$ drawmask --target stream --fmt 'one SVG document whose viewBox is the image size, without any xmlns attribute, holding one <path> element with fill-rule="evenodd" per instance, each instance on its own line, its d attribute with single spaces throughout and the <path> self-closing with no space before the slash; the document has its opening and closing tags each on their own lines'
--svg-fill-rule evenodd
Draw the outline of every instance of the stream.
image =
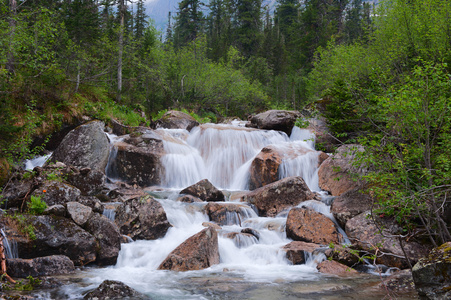
<svg viewBox="0 0 451 300">
<path fill-rule="evenodd" d="M 116 265 L 108 267 L 91 266 L 78 269 L 75 274 L 55 277 L 65 283 L 62 287 L 35 295 L 42 299 L 81 299 L 85 293 L 97 287 L 106 279 L 121 281 L 152 299 L 365 299 L 383 299 L 386 295 L 383 289 L 373 287 L 381 282 L 381 277 L 373 274 L 361 274 L 356 277 L 339 277 L 320 274 L 315 266 L 325 258 L 324 254 L 318 253 L 308 258 L 305 265 L 292 265 L 281 248 L 292 241 L 286 237 L 285 228 L 287 212 L 283 212 L 273 218 L 259 217 L 254 208 L 247 204 L 239 201 L 239 193 L 249 189 L 249 169 L 252 161 L 262 148 L 269 146 L 276 148 L 284 153 L 279 173 L 279 179 L 291 176 L 302 176 L 311 190 L 324 195 L 323 202 L 312 200 L 300 204 L 314 209 L 333 219 L 326 201 L 328 197 L 318 187 L 318 152 L 314 148 L 314 138 L 309 131 L 295 127 L 290 137 L 283 132 L 248 129 L 237 123 L 233 125 L 204 124 L 190 131 L 182 130 L 159 129 L 155 132 L 163 138 L 166 154 L 163 158 L 164 174 L 161 186 L 146 189 L 165 209 L 169 222 L 173 225 L 162 239 L 147 241 L 139 241 L 123 244 Z M 225 193 L 227 200 L 220 205 L 240 205 L 240 213 L 229 213 L 226 224 L 218 231 L 220 263 L 204 270 L 183 272 L 156 270 L 168 254 L 189 237 L 204 229 L 202 222 L 209 222 L 209 218 L 202 210 L 207 203 L 185 203 L 176 201 L 180 190 L 206 178 Z M 259 238 L 237 234 L 233 239 L 225 236 L 231 233 L 240 233 L 243 228 L 250 228 L 258 232 Z M 114 178 L 114 150 L 106 174 Z M 398 295 L 398 299 L 409 299 L 416 298 L 415 294 Z M 113 147 L 118 138 L 109 135 Z M 108 210 L 108 216 L 114 219 L 114 211 Z"/>
</svg>

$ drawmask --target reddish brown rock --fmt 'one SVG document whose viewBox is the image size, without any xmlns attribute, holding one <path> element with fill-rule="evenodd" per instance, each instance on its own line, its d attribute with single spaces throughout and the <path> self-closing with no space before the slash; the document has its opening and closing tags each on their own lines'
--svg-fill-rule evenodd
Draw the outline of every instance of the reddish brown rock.
<svg viewBox="0 0 451 300">
<path fill-rule="evenodd" d="M 253 244 L 256 244 L 258 240 L 255 235 L 247 233 L 237 232 L 230 232 L 226 234 L 223 237 L 233 240 L 234 244 L 239 248 L 247 247 Z"/>
<path fill-rule="evenodd" d="M 255 127 L 261 129 L 265 129 L 283 131 L 289 136 L 293 128 L 297 118 L 301 117 L 301 114 L 297 111 L 275 110 L 270 110 L 263 113 L 258 114 L 252 117 L 250 121 L 251 122 L 250 127 Z"/>
<path fill-rule="evenodd" d="M 199 124 L 193 117 L 188 114 L 178 111 L 171 110 L 165 113 L 160 119 L 155 122 L 155 128 L 181 129 L 185 129 L 189 131 L 193 128 L 199 125 Z"/>
<path fill-rule="evenodd" d="M 326 244 L 332 243 L 336 244 L 340 243 L 341 235 L 338 231 L 334 223 L 327 217 L 320 213 L 308 208 L 292 208 L 287 216 L 286 229 L 287 237 L 297 241 L 302 241 L 311 243 Z"/>
<path fill-rule="evenodd" d="M 296 265 L 299 264 L 303 264 L 306 262 L 307 256 L 306 258 L 306 253 L 311 253 L 317 249 L 320 248 L 320 244 L 301 242 L 303 241 L 294 241 L 282 247 L 282 250 L 286 251 L 286 256 L 289 261 Z"/>
<path fill-rule="evenodd" d="M 320 273 L 323 273 L 332 275 L 345 276 L 351 276 L 356 275 L 359 273 L 357 271 L 347 266 L 342 264 L 335 261 L 333 261 L 325 260 L 317 265 L 317 268 Z"/>
<path fill-rule="evenodd" d="M 341 246 L 343 245 L 334 245 L 334 247 L 326 250 L 324 253 L 328 259 L 336 261 L 347 266 L 353 267 L 360 263 L 360 255 L 364 256 L 359 251 L 345 247 Z"/>
<path fill-rule="evenodd" d="M 320 152 L 319 156 L 318 157 L 318 169 L 324 161 L 328 158 L 329 158 L 329 155 L 328 154 L 324 152 Z"/>
<path fill-rule="evenodd" d="M 264 216 L 273 217 L 285 209 L 295 206 L 304 201 L 309 200 L 314 198 L 314 194 L 310 190 L 302 178 L 303 177 L 289 177 L 267 185 L 257 189 L 243 196 L 242 201 L 251 203 L 257 207 L 260 216 Z"/>
<path fill-rule="evenodd" d="M 319 186 L 320 188 L 329 192 L 334 196 L 339 196 L 348 191 L 363 187 L 364 182 L 358 180 L 358 176 L 364 174 L 367 170 L 362 166 L 354 166 L 356 156 L 358 152 L 363 152 L 364 150 L 362 146 L 356 145 L 343 145 L 337 149 L 335 154 L 326 159 L 321 165 L 318 171 L 319 181 Z"/>
<path fill-rule="evenodd" d="M 130 236 L 134 240 L 140 239 L 149 240 L 157 239 L 164 236 L 171 225 L 168 221 L 166 214 L 161 204 L 150 196 L 146 196 L 132 199 L 126 201 L 116 209 L 115 222 L 119 229 L 121 234 Z"/>
<path fill-rule="evenodd" d="M 197 183 L 186 188 L 181 191 L 180 194 L 185 194 L 193 196 L 198 198 L 204 201 L 213 202 L 222 201 L 226 200 L 224 195 L 221 191 L 216 188 L 206 179 L 205 179 L 198 182 Z"/>
<path fill-rule="evenodd" d="M 368 194 L 364 194 L 361 190 L 355 189 L 346 192 L 339 196 L 335 198 L 331 206 L 331 211 L 339 224 L 344 228 L 347 221 L 361 213 L 362 213 L 371 209 L 372 202 L 371 198 Z"/>
<path fill-rule="evenodd" d="M 280 154 L 269 146 L 262 149 L 252 162 L 250 170 L 249 189 L 254 191 L 255 189 L 276 181 L 279 179 L 279 167 L 282 161 Z"/>
<path fill-rule="evenodd" d="M 401 269 L 407 268 L 408 264 L 401 247 L 398 239 L 393 237 L 393 233 L 399 230 L 397 225 L 391 220 L 385 219 L 367 217 L 369 213 L 362 213 L 351 219 L 346 224 L 346 233 L 355 247 L 377 254 L 376 262 L 391 267 L 397 267 Z M 408 257 L 412 264 L 416 263 L 419 259 L 427 254 L 427 249 L 415 241 L 404 242 L 404 249 Z M 382 234 L 380 233 L 383 227 Z M 375 221 L 379 222 L 377 225 Z"/>
<path fill-rule="evenodd" d="M 160 270 L 189 271 L 192 270 L 199 270 L 207 268 L 219 263 L 218 235 L 215 229 L 209 227 L 205 229 L 189 238 L 168 255 L 168 257 L 162 262 L 158 268 Z"/>
</svg>

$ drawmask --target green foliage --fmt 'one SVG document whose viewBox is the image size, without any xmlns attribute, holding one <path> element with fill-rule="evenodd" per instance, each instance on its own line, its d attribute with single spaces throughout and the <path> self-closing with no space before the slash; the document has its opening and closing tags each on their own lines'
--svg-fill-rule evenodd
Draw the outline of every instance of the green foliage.
<svg viewBox="0 0 451 300">
<path fill-rule="evenodd" d="M 31 291 L 36 287 L 40 285 L 41 285 L 42 281 L 40 279 L 32 277 L 30 274 L 27 278 L 26 282 L 24 279 L 17 281 L 14 285 L 8 284 L 3 284 L 1 285 L 2 289 L 6 290 L 25 291 Z M 0 283 L 1 281 L 2 283 L 4 274 L 3 273 L 0 277 Z"/>
<path fill-rule="evenodd" d="M 30 199 L 30 203 L 28 205 L 28 211 L 32 214 L 39 215 L 43 213 L 48 206 L 47 205 L 42 199 L 42 195 L 38 196 L 32 195 Z"/>
<path fill-rule="evenodd" d="M 27 218 L 26 216 L 21 214 L 15 213 L 15 214 L 12 218 L 16 220 L 18 223 L 18 228 L 20 231 L 21 232 L 27 235 L 31 240 L 35 240 L 36 238 L 35 232 L 34 231 L 35 229 L 33 225 L 28 223 Z"/>
</svg>

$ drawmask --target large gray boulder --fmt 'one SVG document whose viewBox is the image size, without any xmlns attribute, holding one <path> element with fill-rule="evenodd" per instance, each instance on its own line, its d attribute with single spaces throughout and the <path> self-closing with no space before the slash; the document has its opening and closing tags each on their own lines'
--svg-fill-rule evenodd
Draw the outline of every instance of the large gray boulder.
<svg viewBox="0 0 451 300">
<path fill-rule="evenodd" d="M 270 110 L 263 113 L 258 114 L 252 117 L 250 121 L 251 122 L 250 126 L 255 127 L 260 129 L 275 130 L 282 131 L 289 135 L 290 135 L 295 123 L 297 118 L 301 117 L 301 115 L 298 111 L 276 110 Z"/>
<path fill-rule="evenodd" d="M 403 269 L 410 267 L 404 253 L 405 252 L 412 265 L 418 261 L 422 257 L 426 255 L 427 249 L 420 244 L 414 241 L 403 241 L 404 252 L 396 235 L 400 230 L 399 226 L 391 219 L 380 218 L 376 216 L 369 217 L 369 212 L 364 212 L 347 221 L 345 229 L 346 233 L 355 248 L 376 254 L 377 257 L 376 262 L 388 266 Z"/>
<path fill-rule="evenodd" d="M 105 216 L 97 213 L 94 213 L 84 226 L 85 230 L 87 231 L 95 237 L 98 244 L 97 251 L 97 258 L 96 262 L 101 265 L 112 265 L 116 264 L 118 255 L 121 248 L 121 241 L 122 235 L 121 235 L 117 226 Z"/>
<path fill-rule="evenodd" d="M 110 148 L 108 139 L 104 132 L 104 123 L 100 121 L 92 121 L 79 126 L 67 134 L 52 155 L 50 162 L 55 162 L 60 161 L 67 165 L 71 165 L 79 168 L 83 168 L 87 167 L 93 170 L 104 172 L 108 160 Z"/>
<path fill-rule="evenodd" d="M 356 158 L 359 152 L 363 152 L 364 148 L 359 145 L 351 144 L 353 145 L 343 145 L 336 150 L 335 154 L 326 159 L 321 165 L 318 171 L 319 183 L 320 188 L 329 192 L 334 196 L 339 196 L 348 191 L 361 188 L 363 187 L 364 182 L 359 179 L 359 176 L 365 174 L 367 171 L 363 165 L 356 165 Z"/>
<path fill-rule="evenodd" d="M 97 243 L 95 238 L 89 233 L 67 218 L 45 215 L 40 216 L 25 216 L 27 225 L 26 228 L 32 228 L 26 235 L 19 232 L 14 233 L 10 231 L 7 232 L 8 236 L 18 243 L 19 257 L 24 258 L 33 258 L 54 255 L 63 255 L 67 256 L 73 261 L 75 265 L 81 266 L 96 261 L 96 251 Z"/>
<path fill-rule="evenodd" d="M 109 176 L 118 178 L 128 183 L 142 186 L 161 185 L 161 178 L 164 178 L 164 170 L 161 164 L 161 159 L 165 154 L 163 141 L 159 135 L 151 131 L 147 132 L 136 132 L 129 135 L 121 142 L 114 144 L 114 150 L 116 155 L 114 160 L 110 161 L 107 172 Z"/>
<path fill-rule="evenodd" d="M 160 265 L 158 269 L 161 270 L 187 271 L 194 270 L 199 270 L 207 268 L 220 262 L 219 256 L 218 237 L 216 230 L 212 227 L 208 227 L 189 238 L 168 255 L 168 256 Z"/>
<path fill-rule="evenodd" d="M 211 202 L 224 201 L 225 197 L 223 193 L 215 187 L 213 185 L 208 179 L 204 179 L 182 190 L 179 194 L 185 194 L 193 196 L 205 201 Z"/>
<path fill-rule="evenodd" d="M 167 112 L 159 119 L 155 123 L 155 128 L 179 129 L 185 129 L 189 131 L 200 124 L 191 116 L 183 112 L 179 111 L 174 111 L 172 110 Z"/>
<path fill-rule="evenodd" d="M 339 196 L 334 199 L 331 207 L 331 211 L 339 224 L 344 228 L 347 221 L 360 214 L 371 209 L 372 204 L 372 200 L 370 196 L 359 189 L 355 189 L 346 192 Z"/>
<path fill-rule="evenodd" d="M 115 222 L 119 229 L 121 234 L 126 235 L 135 240 L 139 239 L 152 240 L 164 237 L 167 231 L 172 225 L 168 222 L 166 214 L 161 204 L 150 196 L 145 196 L 132 199 L 126 201 L 116 209 Z"/>
<path fill-rule="evenodd" d="M 264 216 L 273 217 L 284 210 L 295 206 L 304 201 L 309 200 L 314 198 L 314 194 L 310 190 L 303 179 L 299 177 L 289 177 L 264 186 L 244 195 L 241 199 L 245 202 L 249 202 L 257 207 L 260 216 Z"/>
<path fill-rule="evenodd" d="M 67 256 L 61 255 L 52 255 L 54 256 L 39 257 L 32 259 L 23 259 L 19 258 L 13 259 L 7 259 L 7 269 L 10 276 L 22 278 L 26 278 L 29 276 L 35 277 L 48 276 L 67 274 L 71 273 L 75 271 L 74 263 Z"/>
<path fill-rule="evenodd" d="M 432 249 L 428 256 L 421 258 L 415 265 L 412 270 L 412 274 L 416 289 L 421 299 L 429 299 L 440 300 L 451 299 L 451 242 L 447 242 L 439 247 Z"/>
</svg>

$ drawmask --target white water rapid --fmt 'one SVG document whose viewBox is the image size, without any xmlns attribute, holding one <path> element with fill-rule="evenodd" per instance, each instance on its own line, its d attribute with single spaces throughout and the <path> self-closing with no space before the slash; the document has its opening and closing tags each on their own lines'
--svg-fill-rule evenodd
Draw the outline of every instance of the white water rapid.
<svg viewBox="0 0 451 300">
<path fill-rule="evenodd" d="M 326 277 L 317 271 L 316 265 L 326 257 L 320 252 L 307 257 L 307 263 L 302 265 L 291 265 L 281 248 L 292 241 L 285 234 L 287 213 L 282 213 L 273 218 L 259 217 L 252 207 L 244 203 L 231 201 L 217 202 L 221 205 L 232 205 L 239 208 L 228 214 L 224 225 L 218 230 L 220 263 L 205 270 L 182 272 L 156 270 L 169 253 L 191 236 L 205 228 L 202 223 L 210 221 L 203 209 L 206 203 L 185 203 L 176 201 L 180 190 L 206 177 L 217 187 L 227 191 L 228 199 L 234 199 L 233 195 L 248 189 L 249 169 L 252 161 L 264 147 L 271 147 L 282 153 L 282 163 L 279 177 L 302 176 L 312 191 L 319 191 L 317 170 L 318 164 L 318 152 L 314 150 L 314 137 L 308 131 L 295 128 L 290 138 L 282 132 L 257 130 L 245 128 L 236 125 L 202 125 L 190 131 L 161 129 L 156 131 L 164 140 L 165 155 L 163 161 L 166 175 L 161 186 L 150 193 L 164 206 L 169 222 L 173 225 L 162 239 L 147 241 L 139 241 L 123 244 L 116 265 L 104 268 L 86 268 L 76 274 L 77 278 L 51 294 L 42 295 L 59 299 L 81 299 L 86 292 L 95 288 L 106 279 L 119 280 L 153 299 L 337 299 L 342 295 L 348 297 L 352 285 L 360 284 L 358 280 L 345 281 Z M 312 208 L 333 219 L 328 206 L 321 202 L 311 200 L 301 204 Z M 349 299 L 379 299 L 381 295 L 367 295 L 362 298 L 349 296 Z M 115 218 L 111 205 L 104 212 L 111 218 Z M 242 229 L 255 233 L 254 235 L 242 234 Z M 112 155 L 109 164 L 115 163 Z"/>
</svg>

